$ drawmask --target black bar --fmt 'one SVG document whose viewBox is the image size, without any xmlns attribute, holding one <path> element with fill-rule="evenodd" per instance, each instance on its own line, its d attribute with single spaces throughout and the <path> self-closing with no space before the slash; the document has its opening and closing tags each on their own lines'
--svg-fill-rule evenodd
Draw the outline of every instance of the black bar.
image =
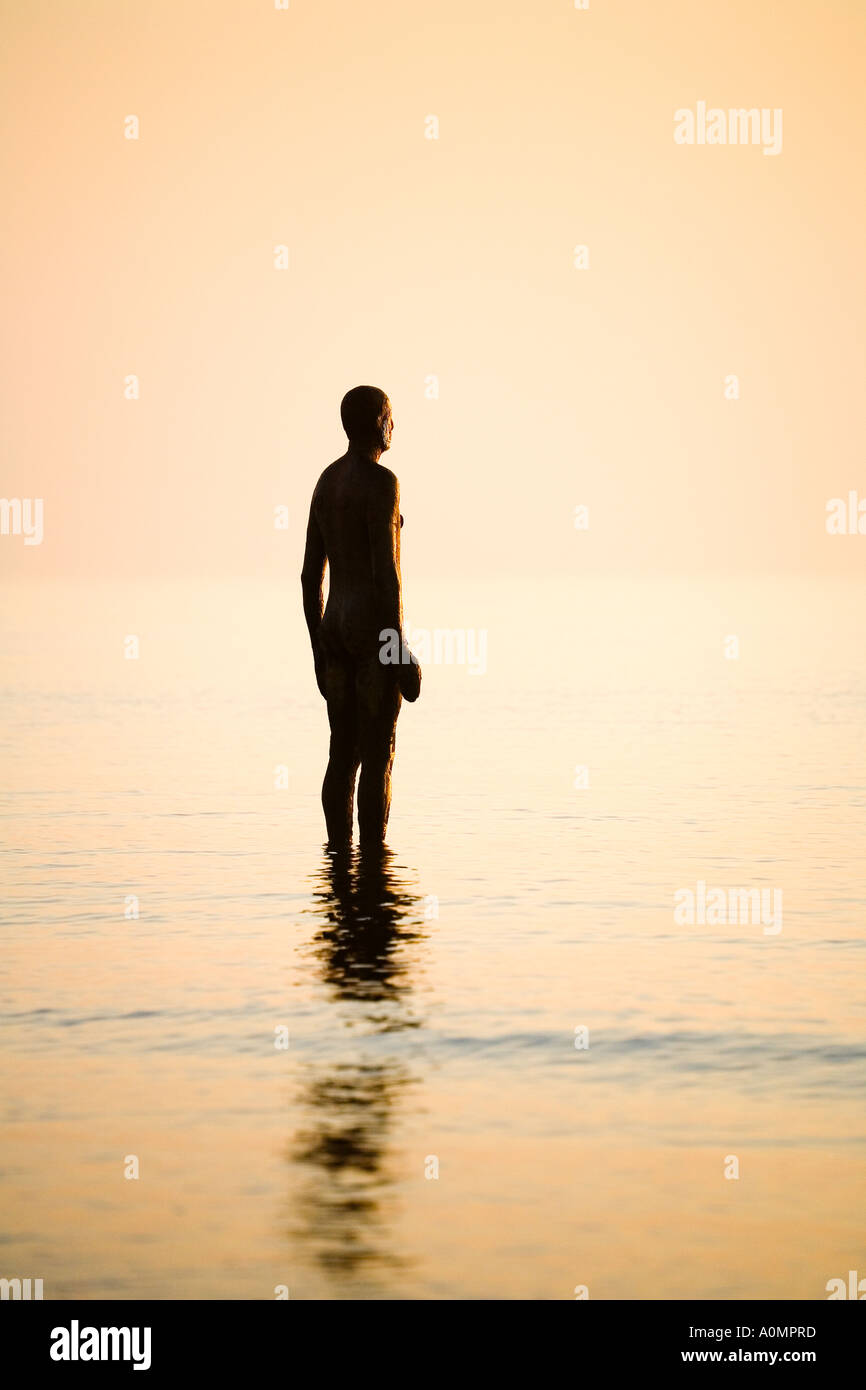
<svg viewBox="0 0 866 1390">
<path fill-rule="evenodd" d="M 563 1352 L 576 1380 L 588 1373 L 664 1375 L 675 1368 L 688 1372 L 714 1366 L 733 1372 L 805 1368 L 824 1382 L 829 1373 L 857 1374 L 864 1331 L 863 1315 L 839 1301 L 696 1301 L 690 1302 L 574 1301 L 567 1312 L 542 1314 L 536 1305 L 506 1303 L 508 1323 L 498 1326 L 492 1302 L 460 1303 L 418 1313 L 416 1303 L 402 1303 L 396 1322 L 393 1309 L 367 1302 L 361 1315 L 350 1306 L 286 1300 L 269 1302 L 56 1301 L 0 1303 L 0 1321 L 6 1365 L 13 1356 L 24 1374 L 51 1372 L 52 1377 L 134 1374 L 134 1358 L 141 1362 L 140 1381 L 191 1372 L 220 1379 L 270 1366 L 308 1382 L 317 1374 L 331 1381 L 342 1356 L 355 1374 L 395 1376 L 382 1362 L 384 1346 L 403 1344 L 403 1334 L 420 1337 L 417 1366 L 402 1352 L 400 1378 L 414 1379 L 418 1369 L 429 1373 L 435 1355 L 454 1358 L 456 1349 L 448 1334 L 468 1336 L 472 1346 L 494 1360 L 520 1346 L 538 1361 L 535 1382 L 558 1378 L 549 1360 L 553 1352 Z M 96 1348 L 110 1359 L 115 1347 L 130 1359 L 84 1360 L 79 1353 Z M 52 1349 L 70 1354 L 77 1348 L 79 1360 L 52 1359 Z M 101 1328 L 127 1329 L 129 1336 L 108 1334 L 103 1342 Z M 544 1323 L 544 1342 L 536 1341 L 537 1318 Z M 316 1330 L 326 1335 L 306 1340 Z M 87 1329 L 100 1329 L 97 1340 Z"/>
</svg>

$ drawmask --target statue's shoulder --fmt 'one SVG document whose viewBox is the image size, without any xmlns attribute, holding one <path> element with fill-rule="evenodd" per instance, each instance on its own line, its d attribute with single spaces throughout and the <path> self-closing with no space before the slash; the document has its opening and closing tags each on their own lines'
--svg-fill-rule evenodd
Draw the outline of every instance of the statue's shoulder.
<svg viewBox="0 0 866 1390">
<path fill-rule="evenodd" d="M 328 465 L 321 473 L 314 488 L 313 497 L 314 502 L 321 497 L 322 493 L 326 493 L 335 475 L 343 461 L 342 457 Z"/>
<path fill-rule="evenodd" d="M 374 485 L 381 495 L 394 499 L 399 493 L 399 483 L 395 474 L 390 469 L 378 463 L 373 471 Z"/>
</svg>

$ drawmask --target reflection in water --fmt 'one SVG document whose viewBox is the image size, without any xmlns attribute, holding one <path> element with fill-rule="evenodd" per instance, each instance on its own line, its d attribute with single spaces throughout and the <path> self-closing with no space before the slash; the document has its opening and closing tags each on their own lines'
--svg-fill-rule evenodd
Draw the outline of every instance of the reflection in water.
<svg viewBox="0 0 866 1390">
<path fill-rule="evenodd" d="M 416 1081 L 403 1060 L 383 1052 L 381 1035 L 422 1026 L 413 1013 L 413 968 L 417 969 L 417 953 L 410 948 L 424 938 L 423 900 L 385 848 L 372 855 L 352 850 L 337 855 L 328 852 L 314 881 L 312 909 L 320 923 L 307 949 L 338 1010 L 333 1022 L 335 1034 L 346 1032 L 352 1053 L 323 1068 L 306 1064 L 314 1074 L 307 1080 L 297 1102 L 304 1115 L 290 1152 L 290 1162 L 305 1171 L 295 1211 L 301 1223 L 294 1233 L 321 1267 L 336 1276 L 351 1277 L 377 1266 L 395 1266 L 401 1262 L 388 1250 L 388 1232 L 395 1201 L 393 1185 L 406 1174 L 398 1169 L 388 1143 L 399 1100 Z"/>
<path fill-rule="evenodd" d="M 404 948 L 423 935 L 423 912 L 420 896 L 400 875 L 404 871 L 394 864 L 392 852 L 384 847 L 377 852 L 348 851 L 337 855 L 326 852 L 322 868 L 314 881 L 313 910 L 324 921 L 314 938 L 314 951 L 321 968 L 322 979 L 335 988 L 337 998 L 350 1001 L 404 1003 L 411 988 L 410 963 Z M 404 1008 L 396 1008 L 391 1026 L 400 1027 L 412 1026 Z M 370 1021 L 379 1023 L 379 1015 L 367 1014 Z"/>
</svg>

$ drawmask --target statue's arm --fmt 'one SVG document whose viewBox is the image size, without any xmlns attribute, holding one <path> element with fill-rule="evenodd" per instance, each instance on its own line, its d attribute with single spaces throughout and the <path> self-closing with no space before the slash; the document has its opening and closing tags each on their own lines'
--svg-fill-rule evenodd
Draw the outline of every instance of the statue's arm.
<svg viewBox="0 0 866 1390">
<path fill-rule="evenodd" d="M 319 642 L 319 631 L 323 614 L 323 585 L 327 557 L 324 543 L 315 513 L 315 493 L 310 510 L 301 578 L 304 613 L 313 652 L 317 683 L 322 694 L 327 695 L 323 685 L 323 665 Z"/>
</svg>

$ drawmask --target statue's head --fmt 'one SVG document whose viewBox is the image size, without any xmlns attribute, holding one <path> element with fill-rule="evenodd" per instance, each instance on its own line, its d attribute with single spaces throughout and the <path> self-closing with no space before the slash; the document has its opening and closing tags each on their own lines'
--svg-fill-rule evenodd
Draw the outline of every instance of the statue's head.
<svg viewBox="0 0 866 1390">
<path fill-rule="evenodd" d="M 346 433 L 351 442 L 366 450 L 377 450 L 382 453 L 389 448 L 393 429 L 393 420 L 390 402 L 386 394 L 378 388 L 365 385 L 351 389 L 344 397 L 341 403 L 341 420 Z"/>
</svg>

